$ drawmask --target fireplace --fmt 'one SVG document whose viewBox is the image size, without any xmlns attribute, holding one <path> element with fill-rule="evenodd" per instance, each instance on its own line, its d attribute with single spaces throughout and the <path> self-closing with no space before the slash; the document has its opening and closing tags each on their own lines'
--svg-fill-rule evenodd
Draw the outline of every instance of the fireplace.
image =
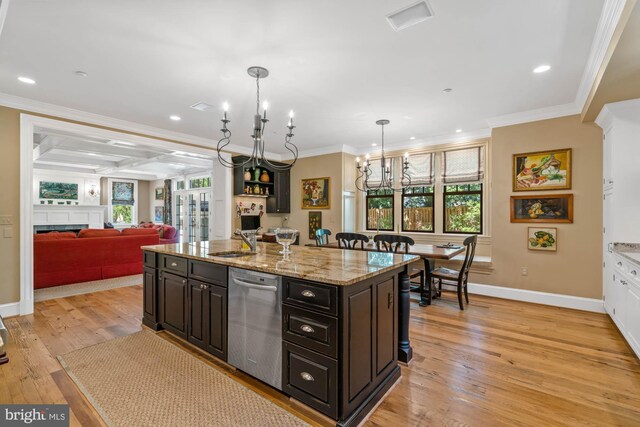
<svg viewBox="0 0 640 427">
<path fill-rule="evenodd" d="M 48 233 L 53 231 L 64 232 L 73 232 L 78 234 L 81 229 L 89 228 L 89 224 L 66 224 L 62 225 L 34 225 L 34 234 L 39 234 Z"/>
</svg>

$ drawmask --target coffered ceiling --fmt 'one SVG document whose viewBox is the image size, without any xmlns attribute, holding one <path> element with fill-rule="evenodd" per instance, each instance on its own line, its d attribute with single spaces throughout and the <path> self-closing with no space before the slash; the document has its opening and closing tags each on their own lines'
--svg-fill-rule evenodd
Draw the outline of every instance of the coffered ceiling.
<svg viewBox="0 0 640 427">
<path fill-rule="evenodd" d="M 389 145 L 438 141 L 447 135 L 469 136 L 487 129 L 491 117 L 570 104 L 575 101 L 605 0 L 430 0 L 435 17 L 396 33 L 384 17 L 413 0 L 239 1 L 95 0 L 11 0 L 0 38 L 0 92 L 203 138 L 218 139 L 222 102 L 228 101 L 233 144 L 248 147 L 255 104 L 255 83 L 245 72 L 250 65 L 265 65 L 272 74 L 261 84 L 261 96 L 270 102 L 267 151 L 281 153 L 288 110 L 296 110 L 296 142 L 302 151 L 321 151 L 333 146 L 349 145 L 364 153 L 380 136 L 375 120 L 383 117 L 392 121 L 386 133 Z M 203 101 L 216 107 L 203 113 L 188 106 Z M 552 66 L 547 73 L 534 74 L 531 70 L 544 63 Z M 19 83 L 18 76 L 31 77 L 37 84 Z M 55 162 L 56 147 L 42 160 Z M 113 162 L 106 152 L 100 162 Z M 181 116 L 181 121 L 171 121 L 170 115 Z"/>
</svg>

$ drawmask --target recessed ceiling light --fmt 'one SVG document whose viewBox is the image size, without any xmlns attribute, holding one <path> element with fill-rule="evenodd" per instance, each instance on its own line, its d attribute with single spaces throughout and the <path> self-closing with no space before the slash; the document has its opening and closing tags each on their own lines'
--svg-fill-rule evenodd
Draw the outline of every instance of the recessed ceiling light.
<svg viewBox="0 0 640 427">
<path fill-rule="evenodd" d="M 457 133 L 461 133 L 462 131 L 462 129 L 456 129 L 455 133 L 456 132 Z"/>
<path fill-rule="evenodd" d="M 19 76 L 18 79 L 21 82 L 26 84 L 30 84 L 32 85 L 36 83 L 36 81 L 28 77 L 23 76 Z"/>
<path fill-rule="evenodd" d="M 81 77 L 87 77 L 88 75 L 88 73 L 78 70 L 80 71 L 75 71 L 74 75 Z"/>
<path fill-rule="evenodd" d="M 533 69 L 534 74 L 535 73 L 542 73 L 550 70 L 552 66 L 548 65 L 541 65 Z"/>
<path fill-rule="evenodd" d="M 181 119 L 181 117 L 176 115 L 171 115 L 170 118 L 171 120 L 176 121 L 180 121 Z"/>
<path fill-rule="evenodd" d="M 451 88 L 446 88 L 442 90 L 444 91 L 442 92 L 449 93 L 453 91 L 453 89 Z"/>
<path fill-rule="evenodd" d="M 413 140 L 417 139 L 415 138 L 417 137 L 412 136 L 408 139 Z"/>
<path fill-rule="evenodd" d="M 377 143 L 372 143 L 371 146 L 373 147 L 377 146 Z"/>
</svg>

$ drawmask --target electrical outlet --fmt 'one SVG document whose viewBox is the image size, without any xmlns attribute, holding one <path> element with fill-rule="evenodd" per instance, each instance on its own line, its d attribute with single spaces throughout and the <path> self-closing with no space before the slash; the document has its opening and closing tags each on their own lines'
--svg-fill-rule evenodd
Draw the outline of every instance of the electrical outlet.
<svg viewBox="0 0 640 427">
<path fill-rule="evenodd" d="M 13 228 L 11 227 L 4 227 L 3 233 L 3 237 L 6 238 L 12 238 L 13 236 Z"/>
<path fill-rule="evenodd" d="M 528 268 L 526 267 L 522 267 L 521 270 L 521 275 L 524 276 L 528 276 Z"/>
</svg>

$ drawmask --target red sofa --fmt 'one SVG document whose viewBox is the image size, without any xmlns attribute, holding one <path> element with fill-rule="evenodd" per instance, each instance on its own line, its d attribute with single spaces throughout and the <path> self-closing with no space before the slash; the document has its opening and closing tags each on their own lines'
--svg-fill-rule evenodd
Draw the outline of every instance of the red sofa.
<svg viewBox="0 0 640 427">
<path fill-rule="evenodd" d="M 117 230 L 109 229 L 87 229 L 81 230 L 77 238 L 74 233 L 51 233 L 34 235 L 34 288 L 38 289 L 61 285 L 139 274 L 143 273 L 143 267 L 141 246 L 160 244 L 158 233 L 137 234 L 121 233 Z"/>
<path fill-rule="evenodd" d="M 176 228 L 170 225 L 162 224 L 156 224 L 149 222 L 143 222 L 139 224 L 138 229 L 152 229 L 156 230 L 159 234 L 160 238 L 160 244 L 166 244 L 179 243 L 179 237 Z"/>
</svg>

